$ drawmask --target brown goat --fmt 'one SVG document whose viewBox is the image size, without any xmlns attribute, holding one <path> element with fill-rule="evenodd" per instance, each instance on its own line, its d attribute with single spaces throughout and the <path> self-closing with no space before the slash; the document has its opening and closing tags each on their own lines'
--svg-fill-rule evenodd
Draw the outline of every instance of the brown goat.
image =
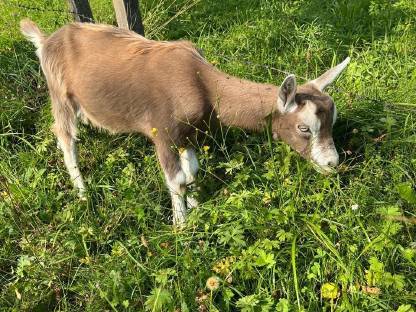
<svg viewBox="0 0 416 312">
<path fill-rule="evenodd" d="M 52 105 L 52 110 L 55 122 L 53 128 L 64 155 L 64 161 L 72 180 L 80 195 L 84 196 L 85 187 L 78 167 L 75 143 L 77 115 L 95 125 L 115 133 L 125 133 L 138 132 L 144 134 L 153 142 L 172 197 L 174 224 L 181 225 L 185 222 L 186 209 L 197 204 L 194 198 L 186 195 L 186 187 L 194 182 L 198 168 L 198 161 L 192 145 L 197 132 L 217 123 L 252 130 L 261 130 L 271 119 L 274 138 L 280 138 L 306 158 L 311 160 L 325 172 L 338 165 L 338 155 L 332 139 L 332 129 L 336 116 L 335 106 L 331 98 L 322 92 L 327 85 L 333 82 L 349 62 L 348 58 L 316 79 L 298 87 L 294 75 L 287 76 L 280 87 L 243 80 L 221 72 L 207 62 L 188 41 L 162 42 L 149 40 L 133 32 L 103 25 L 74 23 L 64 26 L 47 38 L 32 21 L 22 20 L 21 31 L 37 48 L 37 53 L 48 84 Z"/>
</svg>

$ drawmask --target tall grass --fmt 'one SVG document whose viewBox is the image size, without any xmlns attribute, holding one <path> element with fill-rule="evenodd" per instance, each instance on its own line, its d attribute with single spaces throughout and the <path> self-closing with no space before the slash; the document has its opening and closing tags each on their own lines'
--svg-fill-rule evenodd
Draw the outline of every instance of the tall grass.
<svg viewBox="0 0 416 312">
<path fill-rule="evenodd" d="M 335 100 L 340 114 L 333 134 L 342 160 L 339 172 L 332 176 L 322 176 L 283 143 L 272 141 L 267 132 L 256 134 L 237 129 L 222 128 L 216 133 L 211 133 L 197 146 L 201 168 L 198 179 L 200 206 L 192 211 L 185 231 L 175 231 L 171 225 L 170 201 L 152 145 L 142 137 L 134 135 L 110 135 L 85 126 L 80 127 L 79 158 L 89 189 L 88 202 L 79 201 L 73 190 L 50 128 L 52 122 L 46 85 L 32 47 L 18 32 L 18 21 L 27 15 L 50 33 L 71 19 L 64 1 L 19 1 L 20 5 L 42 7 L 41 11 L 23 9 L 8 0 L 0 4 L 0 151 L 0 311 L 242 311 L 411 311 L 415 304 L 416 276 L 415 222 L 416 136 L 415 8 L 411 0 L 391 1 L 268 1 L 264 0 L 248 1 L 147 0 L 140 2 L 147 36 L 159 40 L 189 39 L 202 48 L 208 60 L 227 73 L 261 82 L 280 84 L 285 74 L 270 67 L 312 79 L 347 55 L 353 58 L 348 69 L 328 92 Z M 115 24 L 110 1 L 90 1 L 97 21 Z M 214 284 L 207 288 L 207 279 L 214 276 Z"/>
</svg>

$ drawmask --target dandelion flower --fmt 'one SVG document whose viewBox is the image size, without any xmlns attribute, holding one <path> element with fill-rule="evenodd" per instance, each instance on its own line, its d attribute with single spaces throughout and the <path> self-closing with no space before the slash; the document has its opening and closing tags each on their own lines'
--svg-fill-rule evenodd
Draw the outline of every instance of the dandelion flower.
<svg viewBox="0 0 416 312">
<path fill-rule="evenodd" d="M 211 277 L 207 279 L 206 286 L 210 291 L 215 291 L 219 286 L 219 281 L 218 277 L 215 276 L 211 276 Z"/>
<path fill-rule="evenodd" d="M 204 152 L 207 153 L 209 151 L 210 147 L 211 146 L 205 145 L 203 147 Z"/>
</svg>

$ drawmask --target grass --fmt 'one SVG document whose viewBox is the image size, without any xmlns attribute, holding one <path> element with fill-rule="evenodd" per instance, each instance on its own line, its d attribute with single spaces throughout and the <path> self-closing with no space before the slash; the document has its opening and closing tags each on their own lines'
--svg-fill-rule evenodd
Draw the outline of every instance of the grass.
<svg viewBox="0 0 416 312">
<path fill-rule="evenodd" d="M 348 55 L 353 59 L 348 69 L 328 91 L 337 103 L 339 119 L 334 129 L 334 137 L 342 162 L 339 173 L 332 176 L 322 176 L 283 143 L 269 141 L 266 133 L 254 134 L 238 129 L 226 129 L 216 136 L 210 136 L 200 146 L 200 206 L 191 212 L 186 230 L 178 232 L 171 228 L 170 200 L 151 144 L 139 136 L 114 136 L 81 126 L 79 148 L 81 167 L 89 187 L 89 201 L 81 203 L 73 191 L 50 128 L 51 118 L 47 88 L 32 47 L 18 32 L 18 21 L 27 15 L 49 33 L 68 22 L 71 15 L 57 11 L 66 10 L 65 1 L 19 1 L 20 5 L 40 7 L 40 11 L 15 6 L 17 1 L 5 0 L 0 5 L 0 205 L 0 311 L 381 311 L 413 311 L 416 304 L 416 234 L 415 230 L 416 132 L 416 9 L 412 0 L 256 1 L 140 1 L 146 30 L 151 38 L 169 40 L 187 38 L 203 49 L 208 60 L 230 74 L 261 82 L 280 84 L 285 76 L 271 67 L 311 79 Z M 97 21 L 115 23 L 110 1 L 96 0 L 91 2 Z M 218 287 L 207 288 L 206 280 L 217 275 Z"/>
</svg>

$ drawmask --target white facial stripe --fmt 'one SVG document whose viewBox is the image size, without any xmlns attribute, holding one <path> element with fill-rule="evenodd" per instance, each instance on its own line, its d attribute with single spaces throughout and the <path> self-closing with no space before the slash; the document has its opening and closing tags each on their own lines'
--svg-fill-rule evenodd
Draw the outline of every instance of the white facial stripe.
<svg viewBox="0 0 416 312">
<path fill-rule="evenodd" d="M 303 123 L 309 127 L 312 134 L 312 138 L 320 136 L 319 135 L 321 125 L 321 123 L 317 115 L 316 114 L 317 109 L 316 105 L 312 102 L 310 101 L 306 101 L 305 106 L 301 113 L 299 115 L 300 119 Z"/>
</svg>

